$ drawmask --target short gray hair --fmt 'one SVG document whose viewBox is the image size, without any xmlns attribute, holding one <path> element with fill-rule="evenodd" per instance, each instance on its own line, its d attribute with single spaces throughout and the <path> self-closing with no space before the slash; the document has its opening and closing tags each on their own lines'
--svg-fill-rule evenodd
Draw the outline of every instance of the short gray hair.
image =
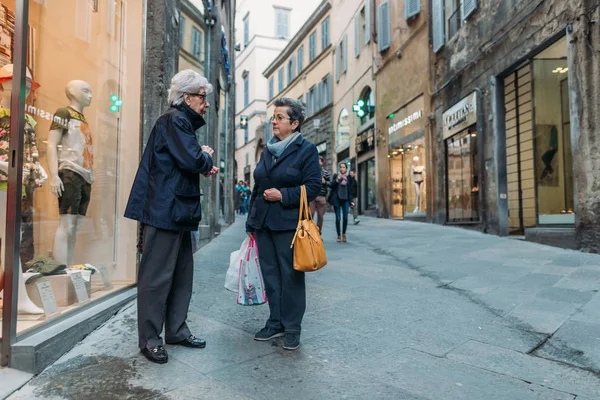
<svg viewBox="0 0 600 400">
<path fill-rule="evenodd" d="M 304 105 L 298 100 L 286 97 L 282 97 L 275 100 L 274 105 L 276 107 L 287 107 L 288 111 L 288 115 L 290 119 L 290 124 L 293 121 L 298 121 L 299 123 L 298 127 L 295 130 L 295 132 L 300 131 L 302 124 L 306 118 L 307 113 Z"/>
<path fill-rule="evenodd" d="M 199 92 L 201 88 L 205 88 L 207 93 L 211 93 L 213 90 L 213 86 L 209 83 L 207 79 L 191 69 L 187 69 L 179 72 L 172 78 L 170 88 L 168 92 L 168 100 L 170 105 L 182 105 L 184 93 L 190 93 L 195 94 Z"/>
</svg>

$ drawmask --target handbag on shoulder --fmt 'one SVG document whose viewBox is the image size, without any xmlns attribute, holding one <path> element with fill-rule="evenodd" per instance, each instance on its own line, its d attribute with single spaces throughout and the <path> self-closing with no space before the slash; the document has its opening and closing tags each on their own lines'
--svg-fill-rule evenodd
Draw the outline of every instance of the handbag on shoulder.
<svg viewBox="0 0 600 400">
<path fill-rule="evenodd" d="M 327 264 L 326 254 L 323 242 L 317 226 L 313 220 L 308 203 L 305 186 L 301 185 L 301 190 L 299 220 L 296 231 L 290 247 L 293 248 L 293 266 L 295 270 L 303 272 L 311 272 L 319 270 Z"/>
</svg>

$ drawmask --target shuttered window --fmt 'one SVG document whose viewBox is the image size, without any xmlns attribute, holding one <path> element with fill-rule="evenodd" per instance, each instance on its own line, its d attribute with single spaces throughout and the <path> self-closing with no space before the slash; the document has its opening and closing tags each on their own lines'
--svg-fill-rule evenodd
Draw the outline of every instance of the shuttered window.
<svg viewBox="0 0 600 400">
<path fill-rule="evenodd" d="M 269 99 L 272 99 L 274 96 L 274 79 L 272 76 L 269 80 Z"/>
<path fill-rule="evenodd" d="M 433 46 L 433 51 L 437 52 L 444 46 L 445 42 L 445 21 L 444 4 L 444 0 L 432 0 L 432 17 L 433 22 L 432 26 Z"/>
<path fill-rule="evenodd" d="M 284 77 L 284 69 L 283 67 L 279 69 L 278 74 L 278 91 L 281 92 L 283 91 L 285 86 Z"/>
<path fill-rule="evenodd" d="M 365 25 L 364 40 L 364 45 L 366 45 L 370 42 L 371 34 L 371 24 L 370 26 L 371 18 L 371 9 L 370 4 L 371 6 L 370 0 L 365 0 L 364 8 L 365 10 L 365 22 L 364 27 Z"/>
<path fill-rule="evenodd" d="M 360 32 L 361 28 L 360 13 L 359 13 L 355 15 L 354 22 L 354 45 L 355 57 L 359 57 L 361 48 Z"/>
<path fill-rule="evenodd" d="M 420 12 L 420 0 L 405 0 L 405 15 L 407 20 L 416 17 Z"/>
<path fill-rule="evenodd" d="M 378 10 L 378 48 L 379 52 L 383 52 L 389 48 L 391 43 L 390 11 L 389 6 L 389 0 L 379 5 Z"/>
<path fill-rule="evenodd" d="M 461 18 L 463 21 L 465 20 L 472 14 L 476 11 L 477 7 L 477 0 L 463 0 L 461 4 Z"/>
<path fill-rule="evenodd" d="M 347 70 L 347 47 L 348 42 L 347 35 L 346 32 L 343 37 L 342 46 L 342 74 L 346 72 Z"/>
<path fill-rule="evenodd" d="M 303 70 L 304 54 L 304 46 L 301 46 L 298 51 L 297 60 L 298 58 L 298 66 L 297 70 L 299 75 L 302 70 Z"/>
<path fill-rule="evenodd" d="M 321 36 L 322 40 L 322 50 L 323 50 L 329 46 L 330 42 L 330 22 L 329 24 L 330 18 L 328 17 L 323 21 L 322 26 L 322 32 Z"/>
<path fill-rule="evenodd" d="M 337 46 L 336 44 L 335 59 L 335 66 L 336 82 L 339 82 L 341 73 L 341 47 L 339 43 Z"/>
<path fill-rule="evenodd" d="M 317 54 L 317 35 L 316 31 L 310 35 L 309 40 L 309 63 L 313 61 L 316 58 Z"/>
</svg>

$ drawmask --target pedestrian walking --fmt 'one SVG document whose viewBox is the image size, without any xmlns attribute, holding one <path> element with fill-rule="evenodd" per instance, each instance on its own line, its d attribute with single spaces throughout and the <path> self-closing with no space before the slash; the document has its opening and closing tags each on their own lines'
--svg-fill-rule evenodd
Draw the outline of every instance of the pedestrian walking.
<svg viewBox="0 0 600 400">
<path fill-rule="evenodd" d="M 260 341 L 267 341 L 277 337 L 285 336 L 283 348 L 289 350 L 296 350 L 300 345 L 301 325 L 306 306 L 305 277 L 303 272 L 296 271 L 293 267 L 293 249 L 290 247 L 298 224 L 301 186 L 305 185 L 309 202 L 315 199 L 321 190 L 322 178 L 316 146 L 304 138 L 300 132 L 301 126 L 306 117 L 306 110 L 300 101 L 284 97 L 276 100 L 274 114 L 271 118 L 274 136 L 268 143 L 254 172 L 254 185 L 250 201 L 250 213 L 245 226 L 249 236 L 256 239 L 263 278 L 269 305 L 270 315 L 263 329 L 256 333 L 254 339 Z"/>
<path fill-rule="evenodd" d="M 142 227 L 141 242 L 142 259 L 139 266 L 137 291 L 139 348 L 150 361 L 163 364 L 169 360 L 160 335 L 165 325 L 165 340 L 167 344 L 175 344 L 195 348 L 204 348 L 207 342 L 192 335 L 186 323 L 187 314 L 192 293 L 193 275 L 193 264 L 191 232 L 197 231 L 201 216 L 199 175 L 208 177 L 217 174 L 219 169 L 213 166 L 213 149 L 205 145 L 201 146 L 196 140 L 195 131 L 205 124 L 203 116 L 209 107 L 207 97 L 213 88 L 204 77 L 191 70 L 183 70 L 172 78 L 169 94 L 170 108 L 157 120 L 151 133 L 134 181 L 124 216 L 139 221 Z"/>
<path fill-rule="evenodd" d="M 325 213 L 327 204 L 327 199 L 326 201 L 330 181 L 331 179 L 329 172 L 325 168 L 325 161 L 323 157 L 319 157 L 319 162 L 321 169 L 322 182 L 321 189 L 318 196 L 310 203 L 310 208 L 313 220 L 316 212 L 317 216 L 317 225 L 319 229 L 319 232 L 321 232 Z"/>
<path fill-rule="evenodd" d="M 356 177 L 355 170 L 351 168 L 350 172 L 350 176 L 352 179 L 352 197 L 351 195 L 352 201 L 350 205 L 352 210 L 352 211 L 354 223 L 356 225 L 361 222 L 360 221 L 358 215 L 358 183 Z"/>
<path fill-rule="evenodd" d="M 339 172 L 334 175 L 330 184 L 331 190 L 330 203 L 334 208 L 336 219 L 337 242 L 347 242 L 346 230 L 347 231 L 348 218 L 351 196 L 353 192 L 353 179 L 347 172 L 347 164 L 343 162 L 339 164 Z"/>
</svg>

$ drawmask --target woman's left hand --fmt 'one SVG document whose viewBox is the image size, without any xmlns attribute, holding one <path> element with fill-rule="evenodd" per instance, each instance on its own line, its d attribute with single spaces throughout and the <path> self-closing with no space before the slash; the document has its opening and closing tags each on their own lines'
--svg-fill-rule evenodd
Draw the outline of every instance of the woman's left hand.
<svg viewBox="0 0 600 400">
<path fill-rule="evenodd" d="M 273 202 L 277 202 L 282 200 L 282 196 L 281 192 L 277 189 L 272 188 L 270 189 L 265 190 L 264 195 L 264 199 L 267 201 Z"/>
</svg>

